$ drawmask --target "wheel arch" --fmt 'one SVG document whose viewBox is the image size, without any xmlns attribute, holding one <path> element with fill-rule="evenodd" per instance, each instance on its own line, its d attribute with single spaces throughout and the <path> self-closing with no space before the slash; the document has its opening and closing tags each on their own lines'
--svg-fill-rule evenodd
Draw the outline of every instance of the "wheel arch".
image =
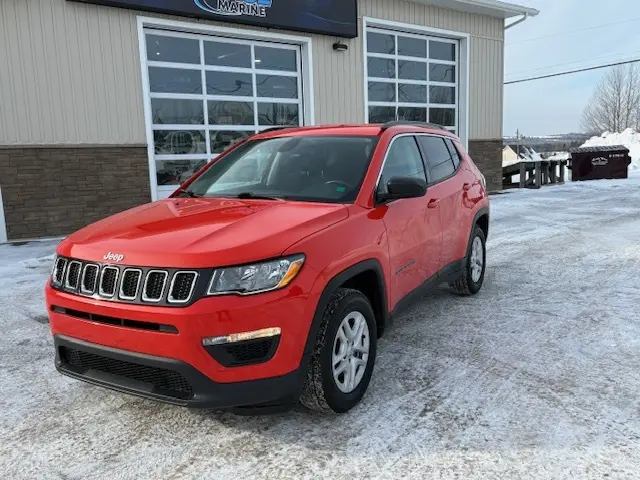
<svg viewBox="0 0 640 480">
<path fill-rule="evenodd" d="M 476 225 L 480 227 L 485 235 L 485 239 L 488 239 L 489 231 L 490 212 L 489 207 L 482 207 L 475 215 L 472 224 L 471 231 L 469 237 L 469 245 Z"/>
<path fill-rule="evenodd" d="M 386 284 L 382 266 L 377 259 L 369 259 L 360 262 L 342 271 L 333 277 L 326 285 L 321 295 L 314 314 L 305 349 L 305 358 L 312 353 L 319 327 L 326 308 L 333 293 L 340 288 L 351 288 L 361 291 L 369 300 L 373 308 L 376 321 L 378 338 L 382 336 L 389 320 L 389 315 Z"/>
</svg>

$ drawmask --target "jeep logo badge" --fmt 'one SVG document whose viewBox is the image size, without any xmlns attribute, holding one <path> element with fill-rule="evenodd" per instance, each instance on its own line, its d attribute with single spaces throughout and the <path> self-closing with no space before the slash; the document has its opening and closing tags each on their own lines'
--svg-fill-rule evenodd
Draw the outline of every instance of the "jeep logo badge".
<svg viewBox="0 0 640 480">
<path fill-rule="evenodd" d="M 112 261 L 117 263 L 122 261 L 124 259 L 124 255 L 112 253 L 113 252 L 109 252 L 102 258 L 106 261 Z"/>
</svg>

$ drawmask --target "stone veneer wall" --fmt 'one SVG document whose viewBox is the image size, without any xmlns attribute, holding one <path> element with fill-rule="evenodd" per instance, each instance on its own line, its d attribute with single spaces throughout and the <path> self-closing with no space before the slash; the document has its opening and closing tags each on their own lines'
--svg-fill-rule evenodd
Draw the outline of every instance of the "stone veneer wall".
<svg viewBox="0 0 640 480">
<path fill-rule="evenodd" d="M 482 172 L 486 179 L 487 183 L 487 188 L 488 192 L 502 190 L 502 158 L 503 142 L 501 138 L 494 140 L 470 140 L 468 153 Z"/>
<path fill-rule="evenodd" d="M 115 147 L 111 146 L 77 147 L 0 147 L 0 180 L 8 239 L 12 240 L 66 235 L 93 222 L 120 211 L 151 201 L 147 148 L 138 146 Z"/>
</svg>

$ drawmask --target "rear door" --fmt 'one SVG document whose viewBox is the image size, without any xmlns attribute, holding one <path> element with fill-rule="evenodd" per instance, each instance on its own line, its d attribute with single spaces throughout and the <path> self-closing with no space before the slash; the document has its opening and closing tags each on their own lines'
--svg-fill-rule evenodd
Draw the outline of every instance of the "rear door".
<svg viewBox="0 0 640 480">
<path fill-rule="evenodd" d="M 436 264 L 433 260 L 439 258 L 441 247 L 441 225 L 437 209 L 428 208 L 430 197 L 428 191 L 426 196 L 418 198 L 396 200 L 377 207 L 386 227 L 388 239 L 391 278 L 392 306 L 409 293 L 418 287 L 437 272 Z M 427 181 L 424 163 L 415 136 L 411 135 L 400 135 L 392 140 L 386 155 L 377 190 L 385 193 L 387 182 L 395 176 L 410 176 L 420 178 Z"/>
<path fill-rule="evenodd" d="M 418 139 L 428 167 L 429 183 L 428 189 L 431 193 L 434 200 L 438 205 L 442 227 L 442 247 L 438 271 L 464 256 L 466 251 L 466 239 L 462 247 L 462 232 L 468 232 L 468 226 L 464 224 L 466 218 L 463 214 L 462 202 L 463 188 L 463 181 L 459 172 L 460 159 L 450 140 L 436 135 L 420 135 Z"/>
</svg>

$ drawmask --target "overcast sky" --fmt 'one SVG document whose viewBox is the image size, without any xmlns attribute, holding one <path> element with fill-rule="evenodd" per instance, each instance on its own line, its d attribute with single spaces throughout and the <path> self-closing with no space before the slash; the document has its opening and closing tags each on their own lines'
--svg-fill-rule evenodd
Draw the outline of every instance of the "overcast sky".
<svg viewBox="0 0 640 480">
<path fill-rule="evenodd" d="M 640 57 L 640 0 L 513 0 L 513 2 L 540 10 L 540 14 L 506 31 L 505 77 L 507 81 Z M 504 136 L 514 135 L 518 128 L 523 135 L 539 135 L 580 131 L 580 120 L 582 112 L 598 81 L 607 70 L 603 69 L 595 71 L 505 86 Z M 590 28 L 606 24 L 603 28 Z"/>
</svg>

